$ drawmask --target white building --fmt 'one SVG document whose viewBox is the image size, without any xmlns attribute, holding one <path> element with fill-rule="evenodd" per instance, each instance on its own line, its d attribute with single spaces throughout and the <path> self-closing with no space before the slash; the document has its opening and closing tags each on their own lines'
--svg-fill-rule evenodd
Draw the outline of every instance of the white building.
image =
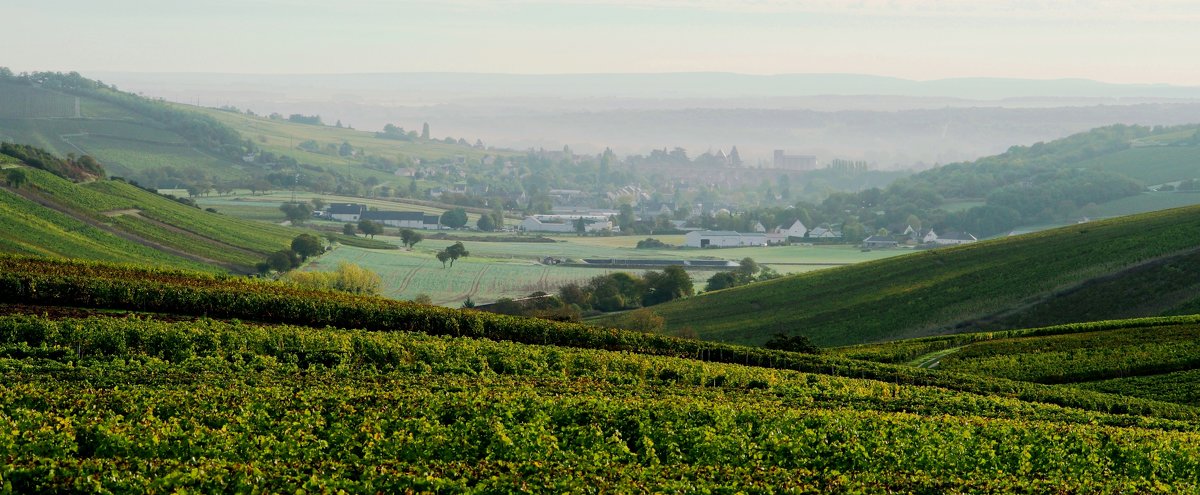
<svg viewBox="0 0 1200 495">
<path fill-rule="evenodd" d="M 730 231 L 693 231 L 685 235 L 685 246 L 702 248 L 711 247 L 730 247 L 763 246 L 767 245 L 767 238 L 765 233 L 741 233 Z"/>
<path fill-rule="evenodd" d="M 803 238 L 808 232 L 808 230 L 804 224 L 797 219 L 792 225 L 786 228 L 781 226 L 780 229 L 790 238 Z"/>
<path fill-rule="evenodd" d="M 346 222 L 355 222 L 359 221 L 361 217 L 367 210 L 366 206 L 361 204 L 341 203 L 334 203 L 329 205 L 328 209 L 329 217 L 334 220 Z"/>
<path fill-rule="evenodd" d="M 595 215 L 533 215 L 525 218 L 519 225 L 519 230 L 530 232 L 545 232 L 572 233 L 576 232 L 576 221 L 582 218 L 585 223 L 584 232 L 597 232 L 607 230 L 616 230 L 608 217 Z"/>
<path fill-rule="evenodd" d="M 959 245 L 977 242 L 977 238 L 969 233 L 961 232 L 948 232 L 935 238 L 932 242 L 939 245 Z"/>
<path fill-rule="evenodd" d="M 440 228 L 440 219 L 437 215 L 427 214 L 420 212 L 378 211 L 368 211 L 361 214 L 361 219 L 377 222 L 387 226 L 402 228 L 419 229 L 427 229 L 432 230 Z"/>
</svg>

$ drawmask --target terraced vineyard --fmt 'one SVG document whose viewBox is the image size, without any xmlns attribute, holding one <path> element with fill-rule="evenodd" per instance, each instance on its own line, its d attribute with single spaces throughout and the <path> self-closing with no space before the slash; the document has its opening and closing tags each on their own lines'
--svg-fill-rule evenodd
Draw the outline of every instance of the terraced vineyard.
<svg viewBox="0 0 1200 495">
<path fill-rule="evenodd" d="M 16 492 L 113 491 L 267 491 L 589 492 L 756 491 L 841 492 L 1179 492 L 1196 490 L 1200 473 L 1200 409 L 1055 387 L 819 356 L 807 356 L 300 290 L 262 281 L 115 265 L 0 257 L 0 292 L 6 301 L 44 305 L 0 307 L 0 391 L 0 480 Z M 313 328 L 196 317 L 310 321 Z M 108 307 L 166 312 L 168 316 L 111 312 Z"/>
<path fill-rule="evenodd" d="M 1195 380 L 1200 368 L 1200 315 L 1111 321 L 1002 332 L 965 334 L 841 348 L 833 350 L 837 355 L 880 362 L 903 363 L 949 371 L 1038 383 L 1062 385 L 1077 388 L 1200 406 L 1200 382 Z"/>
<path fill-rule="evenodd" d="M 0 251 L 17 253 L 51 255 L 111 261 L 151 262 L 174 267 L 211 270 L 222 269 L 238 272 L 248 272 L 271 253 L 288 246 L 298 230 L 202 211 L 119 181 L 105 180 L 76 184 L 40 170 L 25 168 L 29 183 L 22 188 L 0 187 L 0 208 L 9 213 L 0 220 Z"/>
</svg>

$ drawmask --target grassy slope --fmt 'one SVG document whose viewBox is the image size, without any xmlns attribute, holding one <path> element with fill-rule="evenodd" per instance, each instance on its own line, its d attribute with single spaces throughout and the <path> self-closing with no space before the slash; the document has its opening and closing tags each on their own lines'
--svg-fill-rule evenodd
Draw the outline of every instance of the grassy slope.
<svg viewBox="0 0 1200 495">
<path fill-rule="evenodd" d="M 94 228 L 78 220 L 32 202 L 7 190 L 0 190 L 0 252 L 89 259 L 120 262 L 134 262 L 203 270 L 213 269 L 197 262 L 159 251 Z"/>
<path fill-rule="evenodd" d="M 178 267 L 201 267 L 197 261 L 213 261 L 241 270 L 248 269 L 274 251 L 287 247 L 297 230 L 215 214 L 187 206 L 119 181 L 99 181 L 86 184 L 75 184 L 39 170 L 27 169 L 30 182 L 21 192 L 33 200 L 17 197 L 9 190 L 6 201 L 11 209 L 25 211 L 27 215 L 6 217 L 6 251 L 45 254 L 115 261 L 155 261 Z M 59 225 L 58 229 L 88 238 L 94 246 L 89 248 L 66 242 L 62 235 L 50 236 L 50 224 Z M 139 240 L 168 247 L 160 256 L 149 255 L 155 250 L 142 246 L 131 248 Z M 195 255 L 190 261 L 184 260 L 172 250 Z M 114 233 L 137 237 L 132 241 L 118 238 Z M 46 233 L 36 237 L 25 231 Z"/>
<path fill-rule="evenodd" d="M 61 113 L 37 108 L 30 112 L 17 114 L 0 112 L 0 137 L 11 141 L 38 146 L 61 156 L 71 153 L 92 155 L 105 165 L 111 175 L 121 175 L 145 169 L 171 166 L 182 169 L 196 167 L 225 178 L 236 178 L 246 175 L 241 166 L 206 154 L 193 148 L 184 137 L 141 115 L 103 101 L 80 97 L 80 118 L 63 117 Z M 73 103 L 75 97 L 29 86 L 0 83 L 0 91 L 10 97 L 20 93 L 22 100 L 40 103 L 69 99 Z"/>
<path fill-rule="evenodd" d="M 942 370 L 1039 383 L 1062 384 L 1085 389 L 1191 405 L 1200 405 L 1200 383 L 1195 379 L 1200 371 L 1200 315 L 1175 317 L 1106 321 L 1086 324 L 1000 332 L 966 334 L 845 347 L 831 350 L 835 355 L 881 362 L 903 362 Z"/>
<path fill-rule="evenodd" d="M 1139 181 L 1147 185 L 1153 185 L 1200 177 L 1200 146 L 1149 146 L 1128 149 L 1080 162 L 1075 165 L 1082 168 L 1093 168 L 1121 174 Z"/>
<path fill-rule="evenodd" d="M 1015 328 L 1066 322 L 1161 314 L 1192 303 L 1200 291 L 1196 278 L 1170 275 L 1196 264 L 1200 242 L 1194 235 L 1200 227 L 1200 207 L 1190 207 L 1097 222 L 948 249 L 930 251 L 792 277 L 703 295 L 657 307 L 673 332 L 689 327 L 705 339 L 760 344 L 779 331 L 807 335 L 820 345 L 847 345 L 985 328 Z M 1125 273 L 1140 262 L 1159 261 Z M 1116 295 L 1134 299 L 1112 304 Z M 1055 299 L 1064 292 L 1069 299 Z"/>
</svg>

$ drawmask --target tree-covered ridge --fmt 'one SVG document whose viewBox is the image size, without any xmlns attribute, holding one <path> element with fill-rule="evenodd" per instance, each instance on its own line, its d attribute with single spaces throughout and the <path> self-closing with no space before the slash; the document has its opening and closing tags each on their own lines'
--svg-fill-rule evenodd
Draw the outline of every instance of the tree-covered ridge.
<svg viewBox="0 0 1200 495">
<path fill-rule="evenodd" d="M 730 223 L 715 226 L 723 229 L 752 223 L 757 218 L 776 220 L 781 217 L 797 218 L 807 226 L 827 224 L 842 225 L 848 238 L 875 233 L 879 229 L 919 223 L 914 228 L 932 228 L 939 233 L 951 230 L 967 231 L 981 237 L 1005 233 L 1016 226 L 1071 221 L 1090 215 L 1095 205 L 1141 193 L 1150 183 L 1138 176 L 1136 163 L 1128 164 L 1119 172 L 1088 165 L 1089 161 L 1130 150 L 1137 146 L 1158 147 L 1193 147 L 1200 143 L 1200 126 L 1155 127 L 1114 125 L 1031 146 L 1014 146 L 1004 153 L 970 162 L 947 164 L 898 180 L 885 188 L 873 188 L 857 192 L 834 193 L 820 203 L 798 203 L 794 209 L 761 211 L 743 218 L 729 218 Z M 947 207 L 952 200 L 984 203 L 960 211 Z"/>
<path fill-rule="evenodd" d="M 105 177 L 105 171 L 102 165 L 90 156 L 86 155 L 77 158 L 73 156 L 62 159 L 42 149 L 32 146 L 4 142 L 0 142 L 0 154 L 35 168 L 41 169 L 67 179 L 78 181 Z"/>
</svg>

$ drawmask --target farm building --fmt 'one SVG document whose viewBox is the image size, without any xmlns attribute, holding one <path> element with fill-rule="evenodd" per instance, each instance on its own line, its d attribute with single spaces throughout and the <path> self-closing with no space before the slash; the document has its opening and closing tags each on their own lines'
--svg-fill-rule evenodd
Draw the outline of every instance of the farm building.
<svg viewBox="0 0 1200 495">
<path fill-rule="evenodd" d="M 440 228 L 439 216 L 435 215 L 426 214 L 422 212 L 400 211 L 367 211 L 361 215 L 361 219 L 370 220 L 388 226 L 401 228 L 420 229 L 427 229 L 431 230 Z"/>
<path fill-rule="evenodd" d="M 820 227 L 816 227 L 808 232 L 808 239 L 839 239 L 843 237 L 841 232 L 826 228 Z"/>
<path fill-rule="evenodd" d="M 977 241 L 977 238 L 971 234 L 963 232 L 951 231 L 936 237 L 931 241 L 935 244 L 942 245 L 956 245 L 972 243 Z"/>
<path fill-rule="evenodd" d="M 346 222 L 357 222 L 367 210 L 366 206 L 361 204 L 345 203 L 334 203 L 329 205 L 328 210 L 328 216 L 334 220 Z"/>
<path fill-rule="evenodd" d="M 874 235 L 864 239 L 862 246 L 865 248 L 893 248 L 898 246 L 900 242 L 899 240 L 892 236 Z"/>
<path fill-rule="evenodd" d="M 611 221 L 607 217 L 594 215 L 533 215 L 525 218 L 519 225 L 519 230 L 530 232 L 550 232 L 569 233 L 576 232 L 576 220 L 583 219 L 585 223 L 585 232 L 598 232 L 608 230 L 616 230 Z"/>
<path fill-rule="evenodd" d="M 689 247 L 730 247 L 763 246 L 767 245 L 767 235 L 762 233 L 741 233 L 730 231 L 693 231 L 685 235 L 685 245 Z"/>
</svg>

